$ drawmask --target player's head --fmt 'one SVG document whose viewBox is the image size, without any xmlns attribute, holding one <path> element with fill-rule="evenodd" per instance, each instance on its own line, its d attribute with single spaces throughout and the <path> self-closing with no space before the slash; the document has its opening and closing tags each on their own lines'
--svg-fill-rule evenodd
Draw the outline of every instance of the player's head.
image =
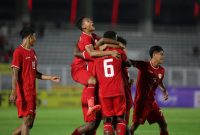
<svg viewBox="0 0 200 135">
<path fill-rule="evenodd" d="M 117 33 L 114 31 L 106 31 L 103 36 L 105 38 L 114 39 L 112 40 L 117 40 L 118 38 Z"/>
<path fill-rule="evenodd" d="M 151 59 L 157 60 L 156 61 L 160 64 L 162 64 L 164 59 L 164 51 L 162 47 L 160 46 L 152 46 L 149 51 L 149 52 Z"/>
<path fill-rule="evenodd" d="M 85 17 L 81 17 L 77 22 L 76 24 L 77 28 L 81 30 L 82 31 L 89 32 L 93 32 L 95 29 L 93 21 L 92 22 L 91 18 Z"/>
<path fill-rule="evenodd" d="M 127 41 L 123 38 L 124 37 L 118 36 L 117 41 L 118 41 L 125 45 L 126 46 L 127 45 Z"/>
<path fill-rule="evenodd" d="M 31 46 L 34 45 L 35 41 L 36 43 L 36 38 L 34 30 L 30 27 L 24 27 L 20 32 L 20 34 L 21 38 L 26 40 Z"/>
</svg>

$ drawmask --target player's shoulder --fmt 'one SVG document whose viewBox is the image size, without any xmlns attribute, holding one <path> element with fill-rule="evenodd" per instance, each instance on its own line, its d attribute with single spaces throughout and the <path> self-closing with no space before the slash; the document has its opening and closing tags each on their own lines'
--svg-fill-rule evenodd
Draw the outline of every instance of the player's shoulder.
<svg viewBox="0 0 200 135">
<path fill-rule="evenodd" d="M 31 50 L 33 53 L 36 53 L 34 49 L 32 47 Z"/>
<path fill-rule="evenodd" d="M 20 44 L 19 46 L 15 48 L 14 53 L 21 53 L 23 50 L 22 46 Z"/>
<path fill-rule="evenodd" d="M 90 38 L 88 39 L 92 38 L 92 36 L 84 32 L 82 32 L 80 37 L 83 38 Z"/>
<path fill-rule="evenodd" d="M 102 57 L 98 57 L 93 59 L 93 65 L 96 66 L 100 65 L 104 60 L 106 58 L 104 56 Z"/>
<path fill-rule="evenodd" d="M 92 32 L 92 37 L 95 39 L 100 39 L 100 38 L 97 34 L 93 33 Z"/>
<path fill-rule="evenodd" d="M 92 34 L 93 37 L 98 37 L 97 34 L 93 33 Z"/>
<path fill-rule="evenodd" d="M 79 39 L 79 42 L 91 41 L 92 40 L 92 36 L 89 35 L 85 33 L 82 33 Z"/>
<path fill-rule="evenodd" d="M 150 62 L 149 61 L 139 60 L 138 59 L 137 63 L 142 64 L 145 66 L 148 66 L 146 67 L 150 66 Z"/>
<path fill-rule="evenodd" d="M 160 65 L 159 68 L 161 71 L 165 71 L 165 68 L 164 67 Z"/>
</svg>

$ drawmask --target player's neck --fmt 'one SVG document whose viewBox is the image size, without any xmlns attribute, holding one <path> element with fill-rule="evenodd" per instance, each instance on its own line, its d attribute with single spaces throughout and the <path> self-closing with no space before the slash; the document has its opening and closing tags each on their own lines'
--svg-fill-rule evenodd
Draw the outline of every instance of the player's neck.
<svg viewBox="0 0 200 135">
<path fill-rule="evenodd" d="M 30 44 L 25 40 L 24 39 L 21 46 L 25 49 L 30 50 L 31 48 Z"/>
<path fill-rule="evenodd" d="M 153 68 L 158 68 L 159 66 L 159 64 L 156 60 L 152 59 L 151 58 L 150 63 Z"/>
<path fill-rule="evenodd" d="M 85 30 L 84 32 L 83 30 L 84 33 L 91 36 L 93 32 Z"/>
</svg>

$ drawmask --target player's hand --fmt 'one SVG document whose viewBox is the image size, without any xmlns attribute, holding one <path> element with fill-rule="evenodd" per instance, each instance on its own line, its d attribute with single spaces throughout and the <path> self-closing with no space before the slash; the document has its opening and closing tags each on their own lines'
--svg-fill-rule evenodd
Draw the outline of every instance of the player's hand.
<svg viewBox="0 0 200 135">
<path fill-rule="evenodd" d="M 126 48 L 125 45 L 120 42 L 119 41 L 119 46 L 124 49 Z"/>
<path fill-rule="evenodd" d="M 56 76 L 51 76 L 51 81 L 58 83 L 60 82 L 61 78 Z"/>
<path fill-rule="evenodd" d="M 163 90 L 163 97 L 165 101 L 168 100 L 168 93 L 166 89 L 164 92 Z"/>
<path fill-rule="evenodd" d="M 120 53 L 118 51 L 114 50 L 113 50 L 111 54 L 113 57 L 117 58 L 117 59 L 121 57 Z"/>
<path fill-rule="evenodd" d="M 13 89 L 10 95 L 9 100 L 11 103 L 15 103 L 15 102 L 17 98 L 16 90 L 15 92 Z"/>
<path fill-rule="evenodd" d="M 102 51 L 106 49 L 107 48 L 107 44 L 105 44 L 101 46 L 100 45 L 99 50 L 101 50 Z"/>
</svg>

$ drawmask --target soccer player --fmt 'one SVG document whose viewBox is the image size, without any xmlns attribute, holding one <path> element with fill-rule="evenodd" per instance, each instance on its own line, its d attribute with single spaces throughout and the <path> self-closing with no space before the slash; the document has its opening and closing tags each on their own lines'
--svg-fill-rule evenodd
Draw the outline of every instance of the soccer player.
<svg viewBox="0 0 200 135">
<path fill-rule="evenodd" d="M 94 46 L 99 39 L 93 32 L 94 32 L 95 28 L 93 22 L 90 18 L 83 17 L 77 21 L 77 26 L 82 32 L 82 33 L 78 42 L 78 47 L 79 49 L 82 53 L 85 59 L 85 54 L 89 54 L 91 59 L 87 60 L 79 57 L 75 57 L 72 63 L 71 68 L 71 74 L 73 79 L 77 82 L 84 85 L 85 86 L 82 93 L 82 108 L 84 116 L 84 121 L 87 123 L 82 127 L 78 128 L 74 130 L 73 135 L 77 135 L 85 133 L 90 130 L 93 130 L 95 124 L 92 124 L 96 121 L 95 112 L 100 110 L 101 106 L 99 105 L 95 105 L 95 95 L 96 79 L 92 74 L 93 62 L 92 57 L 96 57 L 103 56 L 111 55 L 114 57 L 118 57 L 119 53 L 115 50 L 107 51 L 98 51 L 94 49 Z M 87 103 L 85 103 L 85 100 L 87 100 Z M 117 43 L 119 42 L 114 41 Z"/>
<path fill-rule="evenodd" d="M 29 27 L 26 27 L 21 30 L 20 35 L 21 36 L 23 40 L 21 45 L 16 48 L 13 54 L 13 58 L 11 68 L 12 66 L 12 90 L 10 96 L 10 101 L 14 103 L 16 103 L 16 105 L 18 112 L 18 116 L 19 118 L 23 118 L 23 122 L 22 123 L 18 128 L 14 130 L 12 134 L 15 135 L 27 135 L 29 134 L 29 130 L 32 128 L 34 121 L 36 113 L 36 78 L 44 80 L 50 80 L 54 82 L 59 82 L 60 78 L 56 76 L 53 76 L 45 75 L 37 71 L 37 59 L 35 51 L 30 47 L 33 47 L 35 42 L 36 42 L 36 38 L 35 33 L 33 29 Z"/>
<path fill-rule="evenodd" d="M 164 86 L 163 81 L 165 69 L 159 64 L 163 63 L 164 56 L 164 52 L 162 47 L 158 46 L 152 46 L 149 51 L 150 57 L 151 57 L 150 61 L 140 61 L 130 60 L 130 63 L 139 70 L 138 75 L 138 77 L 136 87 L 136 92 L 134 102 L 133 123 L 130 130 L 132 135 L 133 135 L 135 131 L 141 123 L 142 125 L 147 120 L 150 124 L 154 123 L 158 123 L 158 124 L 160 128 L 160 135 L 168 135 L 167 124 L 164 117 L 162 112 L 155 99 L 155 90 L 157 89 L 158 85 L 163 93 L 164 99 L 165 100 L 169 99 L 168 98 L 168 93 L 165 87 Z"/>
<path fill-rule="evenodd" d="M 109 50 L 116 50 L 121 54 L 121 58 L 116 58 L 111 56 L 107 56 L 96 58 L 94 62 L 94 66 L 93 71 L 94 75 L 96 75 L 99 85 L 99 94 L 100 104 L 102 108 L 102 113 L 104 121 L 104 135 L 113 135 L 114 133 L 113 124 L 113 120 L 116 115 L 117 119 L 116 130 L 117 135 L 125 135 L 126 131 L 125 113 L 126 109 L 126 103 L 124 87 L 124 83 L 122 75 L 122 62 L 127 60 L 125 53 L 122 49 L 112 48 L 106 48 Z M 104 32 L 104 37 L 111 38 L 117 40 L 117 36 L 115 32 L 113 31 L 109 31 L 105 33 Z"/>
</svg>

